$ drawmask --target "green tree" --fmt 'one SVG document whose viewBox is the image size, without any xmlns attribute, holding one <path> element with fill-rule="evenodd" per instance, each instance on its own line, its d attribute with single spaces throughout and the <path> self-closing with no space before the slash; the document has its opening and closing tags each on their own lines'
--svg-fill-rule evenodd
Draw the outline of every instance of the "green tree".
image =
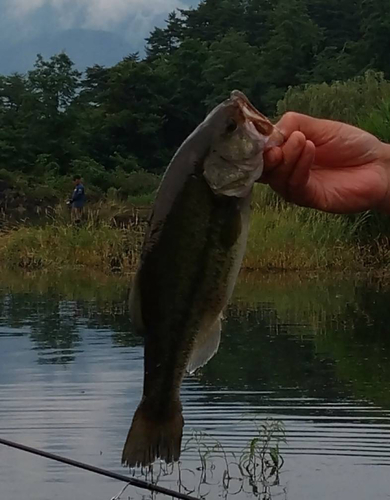
<svg viewBox="0 0 390 500">
<path fill-rule="evenodd" d="M 279 0 L 269 17 L 270 33 L 270 38 L 263 48 L 262 53 L 262 68 L 265 81 L 268 87 L 265 97 L 273 106 L 277 99 L 282 97 L 288 86 L 305 82 L 304 76 L 313 66 L 318 46 L 322 39 L 322 31 L 309 16 L 307 6 L 303 0 Z"/>
<path fill-rule="evenodd" d="M 245 4 L 244 15 L 244 27 L 243 31 L 246 33 L 248 42 L 253 46 L 262 47 L 267 43 L 270 35 L 270 26 L 268 22 L 268 19 L 275 5 L 275 2 L 271 0 L 247 0 Z"/>
<path fill-rule="evenodd" d="M 245 26 L 245 10 L 246 0 L 202 0 L 197 9 L 183 10 L 180 11 L 185 19 L 185 27 L 184 34 L 188 37 L 201 39 L 212 43 L 218 38 L 226 34 L 232 28 L 238 31 L 243 31 Z"/>
<path fill-rule="evenodd" d="M 160 28 L 156 27 L 147 40 L 147 45 L 146 50 L 147 56 L 151 59 L 164 55 L 171 55 L 179 45 L 181 40 L 183 39 L 183 35 L 184 23 L 180 16 L 174 11 L 169 14 L 166 28 Z"/>
<path fill-rule="evenodd" d="M 182 43 L 169 60 L 159 59 L 156 69 L 162 79 L 167 82 L 164 112 L 166 118 L 163 125 L 164 144 L 169 148 L 169 154 L 173 153 L 174 148 L 178 147 L 183 139 L 190 134 L 203 119 L 207 110 L 204 101 L 206 95 L 212 88 L 203 75 L 205 64 L 209 55 L 207 44 L 197 39 L 190 38 Z"/>
<path fill-rule="evenodd" d="M 95 102 L 93 110 L 88 109 L 89 119 L 92 128 L 90 132 L 93 136 L 93 153 L 98 162 L 110 168 L 110 159 L 117 154 L 123 157 L 130 156 L 137 158 L 142 166 L 148 170 L 157 168 L 162 166 L 160 162 L 161 140 L 162 127 L 164 122 L 162 84 L 152 65 L 145 61 L 138 61 L 134 55 L 125 59 L 111 69 L 108 74 L 104 76 L 105 82 L 97 91 L 93 98 Z M 111 162 L 111 168 L 116 166 Z M 89 92 L 88 99 L 92 98 Z"/>
<path fill-rule="evenodd" d="M 6 77 L 7 76 L 0 77 L 0 165 L 10 170 L 16 170 L 22 168 L 34 159 L 33 151 L 31 151 L 31 144 L 26 140 L 26 136 L 29 126 L 28 122 L 31 115 L 30 108 L 30 104 L 31 100 L 28 91 L 25 78 L 22 75 L 17 74 Z"/>
<path fill-rule="evenodd" d="M 379 0 L 361 0 L 361 27 L 362 39 L 359 45 L 364 62 L 368 63 L 372 68 L 383 71 L 386 77 L 390 78 L 390 62 L 388 53 L 390 45 L 390 3 Z"/>
<path fill-rule="evenodd" d="M 315 0 L 305 1 L 308 13 L 313 22 L 317 24 L 322 30 L 323 36 L 323 44 L 322 48 L 329 47 L 342 50 L 346 43 L 359 41 L 360 35 L 360 6 L 361 0 Z"/>
<path fill-rule="evenodd" d="M 66 110 L 72 102 L 75 96 L 80 84 L 81 73 L 74 68 L 74 64 L 64 52 L 51 57 L 49 61 L 45 61 L 41 55 L 38 55 L 35 65 L 35 69 L 28 73 L 28 79 L 31 90 L 42 106 L 42 117 L 50 117 L 58 113 Z"/>
<path fill-rule="evenodd" d="M 34 69 L 27 74 L 27 84 L 33 104 L 33 112 L 30 116 L 29 134 L 31 142 L 35 146 L 36 154 L 48 154 L 61 165 L 61 172 L 65 173 L 72 159 L 78 155 L 79 151 L 74 139 L 74 131 L 77 126 L 77 114 L 71 107 L 80 86 L 81 73 L 74 68 L 74 64 L 66 54 L 62 53 L 51 57 L 47 62 L 39 54 Z"/>
<path fill-rule="evenodd" d="M 210 45 L 208 58 L 204 64 L 203 77 L 211 89 L 205 99 L 205 103 L 209 109 L 213 107 L 224 99 L 227 98 L 232 90 L 237 89 L 241 90 L 257 103 L 261 105 L 261 95 L 258 91 L 261 85 L 260 58 L 258 49 L 249 45 L 244 34 L 231 30 L 221 39 Z"/>
</svg>

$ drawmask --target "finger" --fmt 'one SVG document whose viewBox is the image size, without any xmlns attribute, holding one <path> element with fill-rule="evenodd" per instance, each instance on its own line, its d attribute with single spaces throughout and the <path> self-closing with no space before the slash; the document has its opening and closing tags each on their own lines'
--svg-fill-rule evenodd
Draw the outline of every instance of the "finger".
<svg viewBox="0 0 390 500">
<path fill-rule="evenodd" d="M 293 132 L 286 142 L 282 147 L 283 157 L 283 161 L 270 172 L 269 177 L 269 183 L 273 189 L 279 192 L 283 196 L 287 195 L 289 179 L 298 161 L 302 154 L 306 144 L 306 138 L 301 132 Z"/>
<path fill-rule="evenodd" d="M 264 153 L 264 171 L 267 172 L 271 171 L 282 163 L 283 159 L 283 153 L 281 148 L 279 147 L 274 147 Z"/>
<path fill-rule="evenodd" d="M 314 162 L 316 150 L 315 146 L 311 141 L 307 141 L 301 155 L 296 163 L 288 181 L 287 199 L 301 205 L 312 206 L 314 194 L 313 190 L 313 186 L 309 184 L 310 171 Z"/>
<path fill-rule="evenodd" d="M 291 134 L 295 131 L 300 131 L 304 133 L 309 131 L 313 126 L 317 122 L 321 120 L 309 116 L 304 114 L 288 111 L 290 112 L 285 113 L 276 125 L 276 126 L 286 137 L 290 137 Z"/>
<path fill-rule="evenodd" d="M 307 139 L 311 140 L 316 146 L 326 143 L 338 133 L 338 131 L 343 124 L 338 122 L 315 118 L 307 115 L 293 112 L 287 112 L 279 121 L 276 126 L 283 134 L 287 138 L 291 136 L 295 131 L 299 131 L 303 133 Z"/>
<path fill-rule="evenodd" d="M 293 171 L 289 179 L 289 187 L 293 189 L 297 188 L 306 184 L 309 176 L 310 170 L 313 164 L 315 156 L 316 150 L 315 146 L 312 141 L 306 141 L 305 145 L 300 157 L 297 162 Z"/>
<path fill-rule="evenodd" d="M 286 170 L 290 170 L 295 167 L 298 160 L 302 154 L 307 142 L 305 136 L 302 132 L 296 131 L 291 134 L 291 135 L 282 148 L 283 152 L 284 165 Z"/>
<path fill-rule="evenodd" d="M 256 181 L 258 182 L 267 184 L 270 176 L 272 173 L 273 169 L 279 166 L 283 160 L 283 155 L 282 151 L 280 147 L 274 147 L 264 153 L 264 169 L 261 177 Z"/>
</svg>

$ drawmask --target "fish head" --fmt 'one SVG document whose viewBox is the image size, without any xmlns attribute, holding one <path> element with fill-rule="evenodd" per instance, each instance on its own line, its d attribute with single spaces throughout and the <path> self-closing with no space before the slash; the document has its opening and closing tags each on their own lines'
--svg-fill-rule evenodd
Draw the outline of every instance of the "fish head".
<svg viewBox="0 0 390 500">
<path fill-rule="evenodd" d="M 254 182 L 262 176 L 264 162 L 263 157 L 264 151 L 272 147 L 280 145 L 284 142 L 284 136 L 270 121 L 253 106 L 244 94 L 238 91 L 233 91 L 230 97 L 215 110 L 210 116 L 213 133 L 210 149 L 204 163 L 204 176 L 209 186 L 215 194 L 228 196 L 245 197 L 251 192 Z"/>
</svg>

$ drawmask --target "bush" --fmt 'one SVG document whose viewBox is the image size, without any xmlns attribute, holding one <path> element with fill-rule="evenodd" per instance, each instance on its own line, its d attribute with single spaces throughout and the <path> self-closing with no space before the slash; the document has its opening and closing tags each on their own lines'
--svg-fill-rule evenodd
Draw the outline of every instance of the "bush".
<svg viewBox="0 0 390 500">
<path fill-rule="evenodd" d="M 73 173 L 81 175 L 87 184 L 99 188 L 102 192 L 107 190 L 110 185 L 110 175 L 103 166 L 92 159 L 87 157 L 84 157 L 78 160 L 74 160 L 71 165 Z"/>
<path fill-rule="evenodd" d="M 154 174 L 141 170 L 134 172 L 128 173 L 118 167 L 111 175 L 111 183 L 117 190 L 122 199 L 127 199 L 130 197 L 137 197 L 143 195 L 149 195 L 154 192 L 155 192 L 159 185 L 160 181 L 160 177 Z"/>
</svg>

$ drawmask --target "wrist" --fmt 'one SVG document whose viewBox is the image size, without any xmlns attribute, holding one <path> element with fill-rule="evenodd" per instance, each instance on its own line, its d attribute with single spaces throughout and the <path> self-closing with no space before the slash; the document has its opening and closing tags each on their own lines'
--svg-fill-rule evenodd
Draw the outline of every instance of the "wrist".
<svg viewBox="0 0 390 500">
<path fill-rule="evenodd" d="M 383 169 L 384 182 L 386 186 L 386 193 L 378 208 L 382 213 L 390 214 L 390 144 L 382 143 L 382 147 L 381 162 Z"/>
</svg>

